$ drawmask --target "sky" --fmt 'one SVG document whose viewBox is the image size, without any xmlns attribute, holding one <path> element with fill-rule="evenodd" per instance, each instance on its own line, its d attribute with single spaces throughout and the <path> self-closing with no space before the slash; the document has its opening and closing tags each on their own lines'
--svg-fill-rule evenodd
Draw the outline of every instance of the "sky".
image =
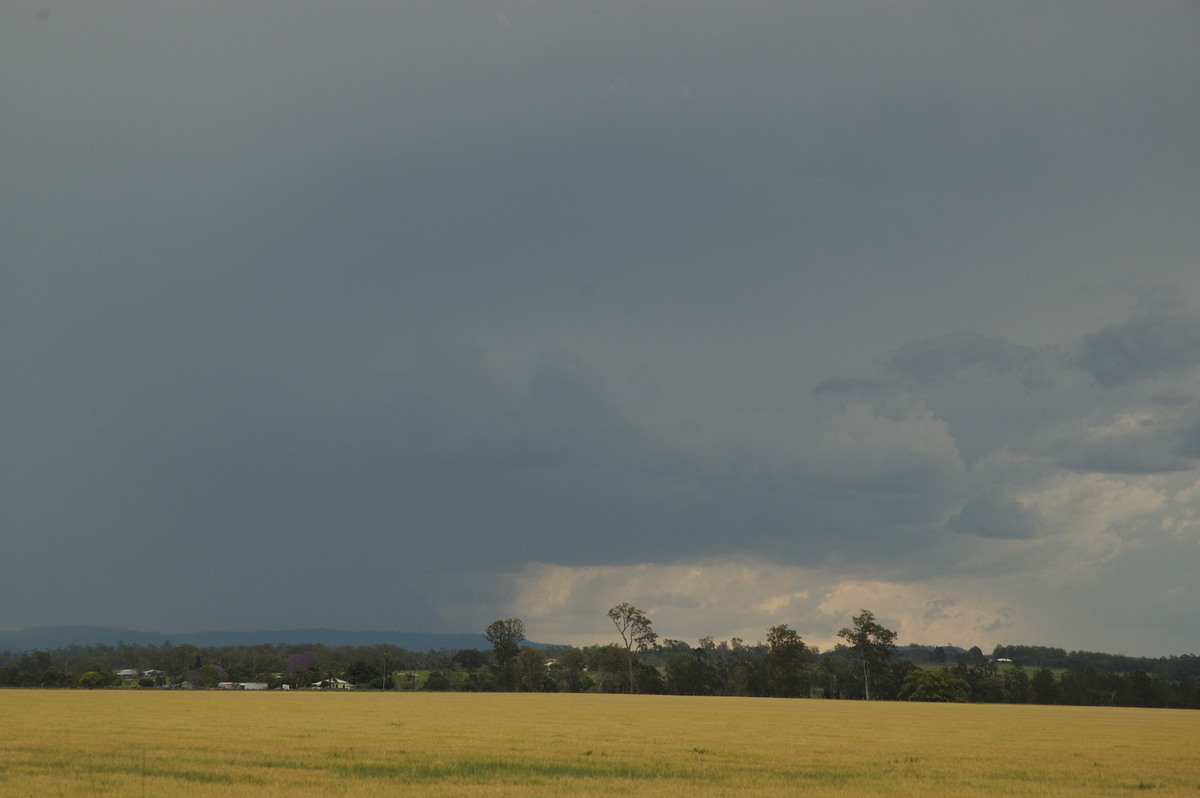
<svg viewBox="0 0 1200 798">
<path fill-rule="evenodd" d="M 1200 42 L 1200 6 L 1193 2 L 772 2 L 517 0 L 409 2 L 0 0 L 0 629 L 82 623 L 168 632 L 310 628 L 478 633 L 495 618 L 522 617 L 533 640 L 581 645 L 617 639 L 605 611 L 623 601 L 644 609 L 662 638 L 764 640 L 768 627 L 786 623 L 823 649 L 865 608 L 910 644 L 1032 644 L 1160 657 L 1200 651 Z"/>
</svg>

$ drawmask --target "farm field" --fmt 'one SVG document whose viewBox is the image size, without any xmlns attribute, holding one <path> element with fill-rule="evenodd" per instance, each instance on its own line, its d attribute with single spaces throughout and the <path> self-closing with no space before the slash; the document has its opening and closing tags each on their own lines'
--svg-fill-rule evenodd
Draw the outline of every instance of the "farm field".
<svg viewBox="0 0 1200 798">
<path fill-rule="evenodd" d="M 0 690 L 0 796 L 217 796 L 568 795 L 688 795 L 1094 796 L 1142 794 L 1200 796 L 1200 712 L 1168 710 L 573 694 L 538 694 L 96 691 Z"/>
</svg>

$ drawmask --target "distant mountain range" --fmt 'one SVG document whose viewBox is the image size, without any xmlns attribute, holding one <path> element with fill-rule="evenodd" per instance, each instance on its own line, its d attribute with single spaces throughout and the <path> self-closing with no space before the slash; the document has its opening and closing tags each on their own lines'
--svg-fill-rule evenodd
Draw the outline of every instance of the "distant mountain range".
<svg viewBox="0 0 1200 798">
<path fill-rule="evenodd" d="M 86 646 L 99 644 L 114 646 L 121 642 L 136 645 L 190 644 L 199 647 L 213 647 L 239 645 L 319 643 L 328 646 L 366 646 L 378 644 L 394 645 L 411 651 L 477 649 L 490 649 L 491 645 L 482 634 L 454 634 L 387 631 L 349 631 L 319 628 L 275 631 L 216 631 L 174 634 L 166 634 L 121 628 L 89 626 L 48 626 L 28 628 L 18 631 L 0 631 L 0 651 L 19 652 L 30 650 L 53 650 L 73 645 Z"/>
</svg>

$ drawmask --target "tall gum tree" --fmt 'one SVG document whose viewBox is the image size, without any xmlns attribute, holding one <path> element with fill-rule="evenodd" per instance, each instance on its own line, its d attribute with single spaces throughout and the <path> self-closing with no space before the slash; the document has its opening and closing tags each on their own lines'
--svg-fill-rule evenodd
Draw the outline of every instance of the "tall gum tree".
<svg viewBox="0 0 1200 798">
<path fill-rule="evenodd" d="M 515 689 L 518 676 L 514 667 L 520 652 L 520 642 L 526 639 L 526 629 L 523 621 L 517 618 L 495 620 L 485 629 L 485 637 L 493 646 L 496 676 L 501 689 L 509 690 Z"/>
<path fill-rule="evenodd" d="M 870 701 L 870 675 L 873 669 L 877 671 L 889 663 L 894 653 L 896 633 L 879 624 L 871 611 L 863 609 L 860 615 L 852 617 L 853 626 L 841 629 L 837 635 L 846 640 L 857 652 L 862 663 L 864 683 L 864 699 Z"/>
<path fill-rule="evenodd" d="M 635 692 L 634 669 L 634 650 L 644 650 L 653 645 L 659 636 L 652 629 L 651 622 L 642 610 L 626 602 L 609 609 L 607 614 L 614 624 L 625 646 L 628 660 L 630 693 Z"/>
</svg>

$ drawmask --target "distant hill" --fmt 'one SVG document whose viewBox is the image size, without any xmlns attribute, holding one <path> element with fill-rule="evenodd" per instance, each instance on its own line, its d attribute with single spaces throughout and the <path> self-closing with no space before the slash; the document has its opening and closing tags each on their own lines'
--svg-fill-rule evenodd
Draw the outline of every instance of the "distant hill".
<svg viewBox="0 0 1200 798">
<path fill-rule="evenodd" d="M 125 628 L 86 626 L 47 626 L 0 633 L 0 651 L 18 652 L 30 650 L 52 650 L 76 645 L 85 646 L 100 644 L 114 646 L 121 642 L 136 645 L 190 644 L 199 647 L 214 647 L 231 645 L 286 644 L 316 643 L 328 646 L 365 646 L 388 643 L 411 651 L 474 649 L 490 649 L 491 645 L 482 634 L 454 634 L 387 631 L 349 631 L 329 629 L 305 629 L 254 631 L 218 631 L 172 634 L 139 631 Z"/>
</svg>

